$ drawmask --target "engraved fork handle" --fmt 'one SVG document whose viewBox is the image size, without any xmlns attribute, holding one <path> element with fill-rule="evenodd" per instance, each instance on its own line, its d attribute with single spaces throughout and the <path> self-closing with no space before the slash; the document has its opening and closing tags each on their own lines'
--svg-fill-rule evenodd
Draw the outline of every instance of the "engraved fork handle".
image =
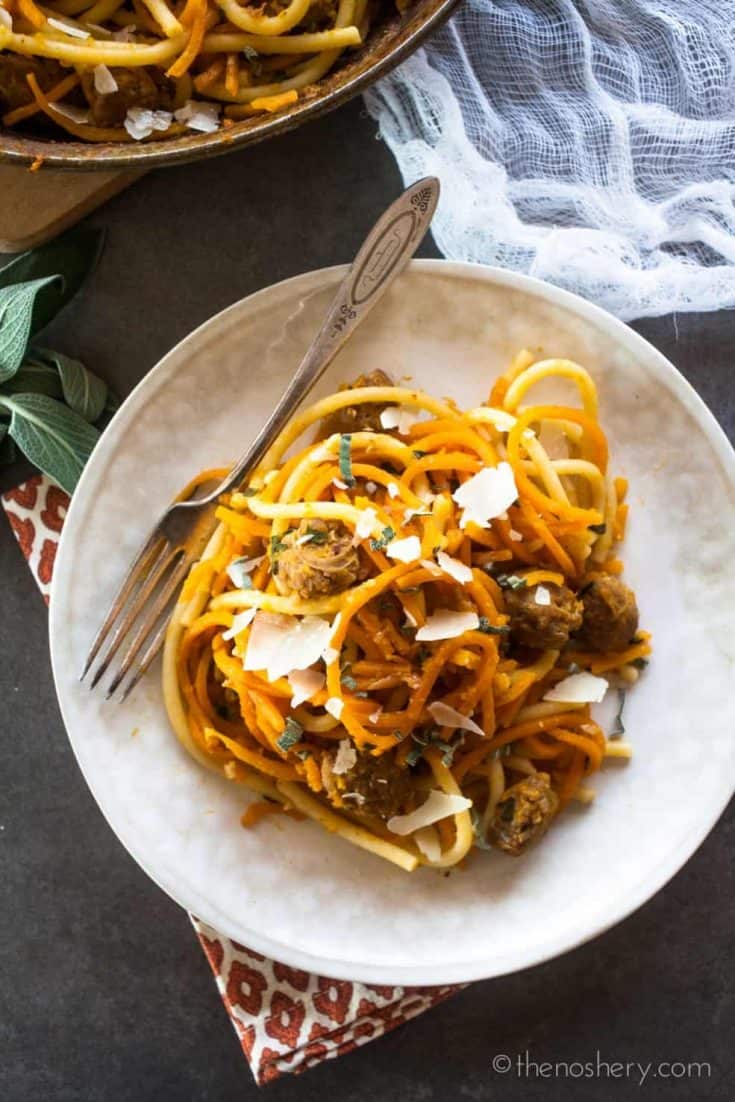
<svg viewBox="0 0 735 1102">
<path fill-rule="evenodd" d="M 407 264 L 426 234 L 438 202 L 440 187 L 437 177 L 427 177 L 413 184 L 384 212 L 367 237 L 339 288 L 320 329 L 308 349 L 286 390 L 259 434 L 214 493 L 190 503 L 195 507 L 214 500 L 221 494 L 240 484 L 259 462 L 339 351 Z"/>
</svg>

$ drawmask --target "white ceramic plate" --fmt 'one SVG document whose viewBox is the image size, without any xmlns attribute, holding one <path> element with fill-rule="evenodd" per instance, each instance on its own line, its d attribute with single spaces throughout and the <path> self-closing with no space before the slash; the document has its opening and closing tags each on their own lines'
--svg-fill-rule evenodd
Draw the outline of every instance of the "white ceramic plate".
<svg viewBox="0 0 735 1102">
<path fill-rule="evenodd" d="M 51 647 L 57 689 L 71 742 L 88 784 L 115 833 L 141 866 L 174 899 L 228 936 L 290 964 L 338 977 L 395 983 L 428 984 L 488 977 L 532 965 L 584 941 L 627 915 L 663 885 L 698 847 L 727 802 L 735 774 L 733 684 L 735 592 L 730 581 L 735 554 L 735 457 L 713 418 L 677 371 L 636 333 L 580 299 L 530 279 L 476 266 L 423 261 L 414 263 L 332 366 L 318 393 L 377 366 L 468 406 L 486 398 L 491 381 L 521 346 L 577 359 L 590 368 L 600 389 L 602 422 L 610 437 L 615 471 L 630 478 L 632 515 L 625 553 L 627 577 L 638 593 L 643 625 L 654 632 L 655 659 L 627 702 L 625 723 L 636 756 L 628 766 L 609 766 L 595 784 L 599 797 L 592 807 L 566 813 L 538 848 L 517 861 L 499 854 L 477 854 L 466 869 L 443 878 L 425 869 L 408 875 L 308 824 L 271 817 L 249 832 L 238 824 L 248 793 L 204 771 L 186 755 L 168 728 L 155 669 L 125 706 L 109 704 L 77 683 L 83 658 L 128 561 L 162 508 L 195 471 L 233 460 L 260 426 L 318 324 L 342 269 L 313 272 L 270 288 L 227 309 L 184 340 L 140 384 L 109 426 L 77 489 L 61 540 L 51 604 Z"/>
</svg>

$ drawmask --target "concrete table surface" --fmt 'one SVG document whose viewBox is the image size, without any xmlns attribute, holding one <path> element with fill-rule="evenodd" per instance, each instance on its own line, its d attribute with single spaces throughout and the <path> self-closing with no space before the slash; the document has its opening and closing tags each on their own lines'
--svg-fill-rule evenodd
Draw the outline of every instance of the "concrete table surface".
<svg viewBox="0 0 735 1102">
<path fill-rule="evenodd" d="M 87 790 L 69 748 L 56 704 L 47 654 L 46 611 L 6 524 L 0 520 L 0 692 L 3 738 L 0 831 L 3 936 L 0 948 L 0 1097 L 8 1102 L 197 1102 L 245 1102 L 258 1094 L 185 913 L 151 883 L 114 838 Z M 543 1061 L 629 1061 L 651 1064 L 639 1094 L 650 1099 L 730 1098 L 733 1079 L 733 862 L 735 816 L 731 809 L 682 872 L 638 913 L 586 946 L 529 971 L 475 985 L 422 1017 L 356 1052 L 265 1088 L 270 1101 L 314 1102 L 324 1098 L 396 1102 L 544 1099 L 561 1090 L 574 1101 L 635 1097 L 643 1073 L 544 1071 Z M 303 271 L 349 260 L 374 219 L 401 188 L 397 170 L 359 100 L 294 134 L 223 159 L 156 173 L 116 198 L 92 220 L 109 231 L 106 252 L 92 285 L 56 323 L 46 342 L 84 360 L 124 395 L 177 340 L 216 311 L 259 288 Z M 735 312 L 649 320 L 636 325 L 693 383 L 732 438 L 734 433 Z M 509 1054 L 515 1069 L 504 1075 L 492 1069 L 493 1055 Z M 25 468 L 0 470 L 3 490 L 21 480 Z M 701 1062 L 690 1074 L 658 1063 Z M 422 255 L 438 255 L 431 242 Z"/>
</svg>

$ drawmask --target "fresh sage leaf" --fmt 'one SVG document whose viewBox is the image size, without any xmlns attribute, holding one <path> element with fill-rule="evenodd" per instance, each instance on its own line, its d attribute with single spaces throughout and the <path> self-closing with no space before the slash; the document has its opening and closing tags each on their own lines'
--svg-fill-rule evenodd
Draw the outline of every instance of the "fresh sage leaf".
<svg viewBox="0 0 735 1102">
<path fill-rule="evenodd" d="M 0 383 L 5 382 L 17 372 L 23 361 L 31 331 L 31 325 L 36 297 L 41 289 L 52 282 L 58 282 L 58 276 L 48 276 L 39 279 L 0 288 Z"/>
<path fill-rule="evenodd" d="M 54 366 L 58 372 L 64 399 L 69 407 L 90 423 L 95 423 L 99 418 L 105 409 L 108 395 L 108 388 L 105 382 L 86 368 L 81 362 L 54 351 L 35 348 L 32 354 L 43 362 Z"/>
<path fill-rule="evenodd" d="M 70 494 L 73 492 L 82 470 L 99 437 L 99 432 L 76 413 L 48 396 L 39 394 L 20 394 L 12 396 L 0 395 L 0 407 L 8 411 L 11 416 L 8 432 L 20 449 L 33 464 Z"/>
<path fill-rule="evenodd" d="M 58 370 L 50 365 L 39 362 L 25 362 L 13 377 L 3 385 L 2 392 L 7 394 L 26 393 L 39 393 L 58 400 L 63 400 L 64 396 Z"/>
<path fill-rule="evenodd" d="M 45 286 L 35 301 L 30 335 L 40 332 L 74 296 L 96 264 L 101 253 L 104 241 L 104 232 L 83 226 L 73 228 L 50 242 L 16 257 L 0 270 L 0 289 L 15 284 L 53 276 L 60 276 L 62 280 Z"/>
</svg>

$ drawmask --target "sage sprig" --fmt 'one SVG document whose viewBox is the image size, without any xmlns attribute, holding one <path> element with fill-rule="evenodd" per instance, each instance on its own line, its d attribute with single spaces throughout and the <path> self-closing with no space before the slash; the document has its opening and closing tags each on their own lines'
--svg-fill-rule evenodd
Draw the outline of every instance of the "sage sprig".
<svg viewBox="0 0 735 1102">
<path fill-rule="evenodd" d="M 35 337 L 74 296 L 97 261 L 102 247 L 102 234 L 85 228 L 71 231 L 45 246 L 21 255 L 0 270 L 0 463 L 13 461 L 16 447 L 36 466 L 71 494 L 99 437 L 101 425 L 117 404 L 106 383 L 77 360 L 35 344 Z"/>
</svg>

